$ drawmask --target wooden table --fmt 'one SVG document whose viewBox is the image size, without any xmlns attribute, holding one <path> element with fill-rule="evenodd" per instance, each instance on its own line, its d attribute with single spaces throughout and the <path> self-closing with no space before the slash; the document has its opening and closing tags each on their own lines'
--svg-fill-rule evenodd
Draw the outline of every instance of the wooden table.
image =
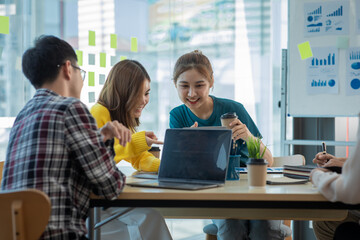
<svg viewBox="0 0 360 240">
<path fill-rule="evenodd" d="M 268 185 L 264 188 L 249 188 L 246 175 L 240 175 L 240 181 L 227 181 L 224 187 L 220 187 L 211 189 L 193 191 L 149 188 L 142 188 L 125 186 L 123 193 L 117 199 L 112 201 L 103 199 L 93 195 L 90 201 L 89 235 L 91 240 L 94 235 L 94 229 L 93 227 L 96 222 L 94 212 L 94 207 L 141 207 L 154 208 L 160 211 L 165 218 L 196 218 L 200 219 L 209 218 L 209 219 L 220 218 L 255 219 L 276 219 L 283 220 L 287 219 L 298 220 L 341 220 L 345 218 L 347 214 L 347 209 L 360 209 L 360 205 L 349 205 L 341 203 L 334 203 L 330 202 L 323 197 L 311 183 L 295 185 Z M 136 179 L 128 176 L 127 181 L 144 181 L 144 179 Z M 268 175 L 268 177 L 274 178 L 279 177 L 279 175 Z"/>
</svg>

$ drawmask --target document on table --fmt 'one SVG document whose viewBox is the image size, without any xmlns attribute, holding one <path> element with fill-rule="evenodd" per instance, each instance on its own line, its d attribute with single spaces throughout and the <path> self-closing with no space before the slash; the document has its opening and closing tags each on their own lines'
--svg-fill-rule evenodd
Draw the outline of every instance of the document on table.
<svg viewBox="0 0 360 240">
<path fill-rule="evenodd" d="M 282 167 L 268 167 L 267 169 L 267 173 L 273 174 L 272 173 L 276 174 L 280 174 L 283 173 L 283 169 L 285 168 Z M 245 167 L 237 167 L 235 168 L 236 172 L 237 172 L 241 174 L 246 174 L 247 172 L 247 168 Z"/>
<path fill-rule="evenodd" d="M 285 177 L 277 177 L 275 178 L 268 178 L 266 182 L 267 184 L 272 185 L 279 185 L 296 184 L 304 184 L 308 182 L 310 180 L 306 179 L 297 179 Z"/>
</svg>

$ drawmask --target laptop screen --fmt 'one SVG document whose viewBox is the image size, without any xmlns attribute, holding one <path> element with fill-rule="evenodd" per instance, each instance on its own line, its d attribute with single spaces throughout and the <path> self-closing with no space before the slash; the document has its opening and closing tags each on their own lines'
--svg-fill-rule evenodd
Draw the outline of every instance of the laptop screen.
<svg viewBox="0 0 360 240">
<path fill-rule="evenodd" d="M 166 178 L 185 180 L 189 182 L 199 182 L 208 181 L 220 183 L 225 183 L 226 171 L 228 162 L 232 131 L 227 129 L 214 129 L 188 128 L 186 129 L 167 129 L 166 131 L 159 172 L 159 180 Z"/>
</svg>

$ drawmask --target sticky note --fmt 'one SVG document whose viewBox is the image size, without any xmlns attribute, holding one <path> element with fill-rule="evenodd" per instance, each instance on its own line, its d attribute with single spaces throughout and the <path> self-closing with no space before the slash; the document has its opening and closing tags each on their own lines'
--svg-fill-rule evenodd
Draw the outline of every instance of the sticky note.
<svg viewBox="0 0 360 240">
<path fill-rule="evenodd" d="M 117 57 L 115 56 L 111 56 L 111 66 L 114 66 L 117 62 Z"/>
<path fill-rule="evenodd" d="M 120 56 L 120 61 L 127 59 L 127 57 L 125 56 Z"/>
<path fill-rule="evenodd" d="M 9 17 L 7 16 L 0 16 L 0 33 L 3 34 L 9 34 Z"/>
<path fill-rule="evenodd" d="M 83 52 L 79 50 L 76 50 L 76 53 L 78 61 L 78 65 L 81 66 L 83 65 Z"/>
<path fill-rule="evenodd" d="M 93 31 L 89 30 L 89 36 L 88 43 L 89 41 L 89 46 L 95 46 L 95 31 Z"/>
<path fill-rule="evenodd" d="M 131 37 L 131 52 L 138 52 L 138 45 L 137 38 L 135 37 Z"/>
<path fill-rule="evenodd" d="M 88 54 L 88 64 L 91 65 L 95 65 L 95 54 Z"/>
<path fill-rule="evenodd" d="M 106 53 L 100 53 L 100 67 L 106 67 Z"/>
<path fill-rule="evenodd" d="M 117 35 L 115 34 L 110 34 L 110 47 L 116 49 L 117 47 Z"/>
<path fill-rule="evenodd" d="M 94 103 L 95 101 L 95 92 L 88 92 L 89 102 L 90 103 Z"/>
<path fill-rule="evenodd" d="M 337 48 L 346 49 L 349 47 L 349 37 L 337 37 L 336 46 Z"/>
<path fill-rule="evenodd" d="M 312 57 L 313 55 L 310 45 L 309 41 L 306 41 L 306 42 L 299 44 L 298 43 L 298 47 L 301 57 L 302 60 Z"/>
<path fill-rule="evenodd" d="M 17 57 L 16 60 L 16 62 L 15 69 L 21 71 L 22 69 L 22 61 L 21 57 Z"/>
<path fill-rule="evenodd" d="M 89 72 L 88 75 L 88 86 L 95 86 L 95 73 L 93 72 Z"/>
<path fill-rule="evenodd" d="M 105 81 L 105 75 L 103 74 L 99 74 L 99 83 L 100 85 L 104 85 Z"/>
</svg>

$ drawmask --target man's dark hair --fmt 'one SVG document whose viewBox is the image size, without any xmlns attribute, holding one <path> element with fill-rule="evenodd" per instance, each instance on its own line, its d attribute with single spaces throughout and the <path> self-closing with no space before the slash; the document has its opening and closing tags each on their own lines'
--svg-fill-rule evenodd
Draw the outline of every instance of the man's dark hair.
<svg viewBox="0 0 360 240">
<path fill-rule="evenodd" d="M 23 54 L 22 61 L 22 67 L 24 75 L 29 79 L 31 83 L 35 88 L 39 88 L 45 83 L 49 83 L 53 82 L 56 78 L 59 72 L 60 66 L 65 63 L 66 60 L 70 60 L 74 65 L 77 60 L 77 56 L 75 52 L 71 46 L 65 41 L 58 38 L 54 36 L 49 36 L 43 35 L 36 39 L 35 43 L 35 47 L 29 49 Z"/>
</svg>

